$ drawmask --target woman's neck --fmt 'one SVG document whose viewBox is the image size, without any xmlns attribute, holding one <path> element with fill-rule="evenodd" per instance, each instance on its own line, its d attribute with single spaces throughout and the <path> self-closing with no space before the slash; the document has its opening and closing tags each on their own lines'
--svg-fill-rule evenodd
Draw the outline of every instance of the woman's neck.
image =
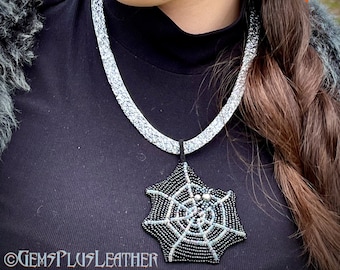
<svg viewBox="0 0 340 270">
<path fill-rule="evenodd" d="M 179 28 L 180 28 L 184 31 L 191 34 L 201 34 L 221 29 L 231 24 L 239 17 L 241 6 L 241 0 L 173 0 L 169 2 L 158 6 Z"/>
</svg>

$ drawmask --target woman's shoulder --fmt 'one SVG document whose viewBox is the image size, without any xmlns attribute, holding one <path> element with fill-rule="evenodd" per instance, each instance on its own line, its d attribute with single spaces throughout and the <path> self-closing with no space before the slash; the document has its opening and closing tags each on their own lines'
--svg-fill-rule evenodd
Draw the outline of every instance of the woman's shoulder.
<svg viewBox="0 0 340 270">
<path fill-rule="evenodd" d="M 29 86 L 26 81 L 23 70 L 23 66 L 31 63 L 34 57 L 33 50 L 34 40 L 35 34 L 43 27 L 36 8 L 42 3 L 38 0 L 1 0 L 0 7 L 0 68 L 1 72 L 0 77 L 0 147 L 0 153 L 3 151 L 12 134 L 12 128 L 16 126 L 13 108 L 13 103 L 10 96 L 15 89 L 21 89 L 28 90 Z"/>
<path fill-rule="evenodd" d="M 325 7 L 316 0 L 312 0 L 309 4 L 310 8 L 311 28 L 312 26 L 311 44 L 315 49 L 318 53 L 323 63 L 325 68 L 326 76 L 325 87 L 340 100 L 340 63 L 340 27 L 333 17 Z"/>
<path fill-rule="evenodd" d="M 24 64 L 29 64 L 34 57 L 33 54 L 33 48 L 35 36 L 42 28 L 42 23 L 37 11 L 37 7 L 41 5 L 42 2 L 38 0 L 2 0 L 0 7 L 0 39 L 1 57 L 2 61 L 0 63 L 2 70 L 0 79 L 3 83 L 7 83 L 13 89 L 17 88 L 28 89 L 28 85 L 23 80 L 21 72 Z"/>
</svg>

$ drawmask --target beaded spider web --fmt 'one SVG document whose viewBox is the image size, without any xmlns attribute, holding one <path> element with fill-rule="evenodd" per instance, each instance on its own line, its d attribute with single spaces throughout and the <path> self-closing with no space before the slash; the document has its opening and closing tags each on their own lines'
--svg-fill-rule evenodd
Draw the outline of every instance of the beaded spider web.
<svg viewBox="0 0 340 270">
<path fill-rule="evenodd" d="M 146 192 L 151 198 L 152 208 L 148 216 L 142 224 L 144 229 L 157 238 L 160 243 L 166 262 L 183 261 L 200 262 L 219 263 L 220 258 L 228 247 L 247 238 L 246 234 L 241 224 L 236 211 L 235 202 L 235 195 L 233 191 L 214 190 L 206 186 L 186 162 L 180 162 L 173 172 L 167 179 L 148 188 Z"/>
</svg>

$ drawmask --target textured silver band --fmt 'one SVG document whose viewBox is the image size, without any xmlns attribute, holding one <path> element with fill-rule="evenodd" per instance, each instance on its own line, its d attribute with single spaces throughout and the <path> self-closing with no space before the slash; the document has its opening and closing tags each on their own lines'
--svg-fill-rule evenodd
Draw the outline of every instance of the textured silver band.
<svg viewBox="0 0 340 270">
<path fill-rule="evenodd" d="M 144 137 L 148 141 L 167 153 L 178 155 L 180 154 L 180 147 L 179 142 L 161 133 L 149 123 L 133 101 L 124 84 L 115 60 L 114 55 L 111 49 L 109 37 L 107 31 L 106 22 L 104 12 L 103 0 L 91 0 L 92 17 L 93 23 L 99 49 L 103 65 L 108 81 L 117 100 L 122 110 L 126 116 L 135 127 Z M 259 39 L 259 19 L 253 10 L 250 16 L 250 25 L 241 68 L 234 87 L 228 100 L 214 120 L 200 133 L 196 136 L 188 140 L 183 142 L 184 148 L 184 154 L 189 154 L 199 149 L 212 140 L 222 129 L 230 119 L 241 102 L 245 87 L 245 82 L 248 70 L 252 61 L 256 55 Z"/>
</svg>

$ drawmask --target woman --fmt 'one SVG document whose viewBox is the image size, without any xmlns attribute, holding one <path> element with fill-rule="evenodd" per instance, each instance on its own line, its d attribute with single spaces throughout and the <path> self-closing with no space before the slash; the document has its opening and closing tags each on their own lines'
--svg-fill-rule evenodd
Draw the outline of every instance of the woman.
<svg viewBox="0 0 340 270">
<path fill-rule="evenodd" d="M 318 3 L 292 0 L 234 1 L 215 0 L 211 1 L 145 0 L 104 1 L 103 10 L 100 1 L 91 1 L 47 0 L 37 9 L 43 18 L 44 28 L 36 38 L 34 66 L 25 69 L 27 84 L 21 66 L 32 60 L 33 37 L 41 27 L 32 1 L 5 1 L 0 4 L 2 15 L 1 147 L 4 151 L 0 168 L 1 215 L 0 248 L 5 266 L 29 267 L 59 266 L 63 268 L 158 267 L 162 269 L 301 269 L 306 268 L 337 269 L 340 264 L 339 193 L 339 55 L 340 49 L 339 32 Z M 226 123 L 227 135 L 210 125 L 218 114 L 217 105 L 234 117 L 219 117 Z M 195 137 L 203 133 L 191 152 L 187 138 Z M 30 89 L 28 94 L 17 92 L 11 101 L 9 96 L 16 89 Z M 21 123 L 8 144 L 16 119 Z M 119 75 L 111 58 L 111 50 L 121 73 Z M 208 127 L 215 137 L 201 131 Z M 185 188 L 178 186 L 181 181 L 186 181 Z M 173 173 L 179 154 L 181 160 Z M 110 83 L 118 102 L 111 93 Z M 126 87 L 132 99 L 126 97 Z M 12 102 L 17 106 L 13 113 Z"/>
</svg>

